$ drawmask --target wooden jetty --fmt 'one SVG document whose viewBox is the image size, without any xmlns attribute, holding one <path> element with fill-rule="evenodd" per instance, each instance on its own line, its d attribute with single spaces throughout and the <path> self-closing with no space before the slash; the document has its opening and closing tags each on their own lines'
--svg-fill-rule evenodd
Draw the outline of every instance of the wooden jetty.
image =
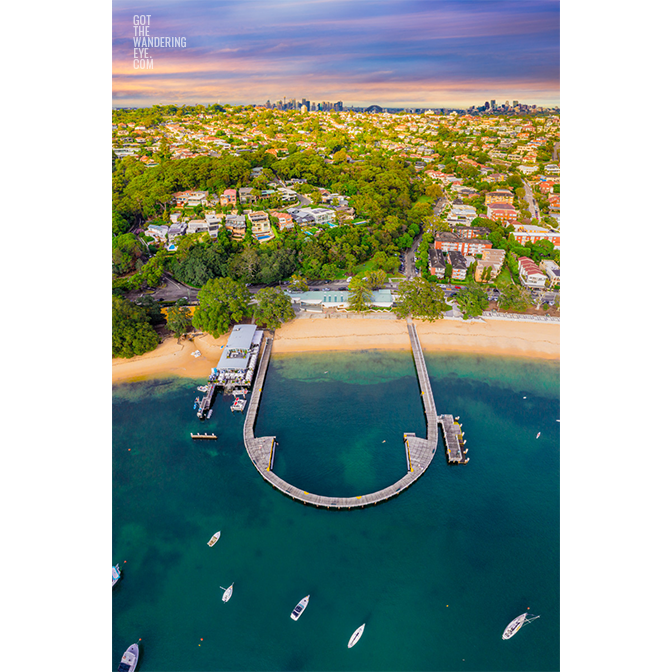
<svg viewBox="0 0 672 672">
<path fill-rule="evenodd" d="M 202 419 L 207 414 L 210 409 L 216 388 L 216 384 L 211 382 L 207 385 L 208 389 L 204 397 L 200 400 L 199 407 L 197 412 L 197 416 Z"/>
<path fill-rule="evenodd" d="M 470 459 L 464 455 L 468 451 L 464 447 L 464 439 L 461 426 L 450 414 L 438 416 L 438 422 L 442 428 L 448 462 L 456 464 L 466 464 Z"/>
<path fill-rule="evenodd" d="M 254 428 L 272 348 L 272 338 L 267 337 L 262 344 L 262 353 L 260 358 L 244 425 L 244 441 L 248 455 L 263 478 L 275 488 L 295 500 L 321 508 L 335 508 L 340 509 L 361 508 L 379 503 L 395 496 L 407 488 L 423 474 L 431 462 L 435 454 L 438 442 L 438 420 L 430 381 L 415 325 L 407 319 L 412 350 L 421 392 L 421 397 L 427 421 L 427 439 L 419 438 L 413 433 L 403 434 L 408 471 L 403 477 L 391 485 L 376 492 L 353 497 L 333 497 L 314 494 L 297 488 L 279 477 L 272 472 L 276 446 L 276 437 L 254 437 Z"/>
<path fill-rule="evenodd" d="M 202 433 L 204 434 L 198 433 L 191 433 L 191 438 L 194 439 L 203 439 L 216 440 L 217 436 L 213 433 L 213 434 Z"/>
</svg>

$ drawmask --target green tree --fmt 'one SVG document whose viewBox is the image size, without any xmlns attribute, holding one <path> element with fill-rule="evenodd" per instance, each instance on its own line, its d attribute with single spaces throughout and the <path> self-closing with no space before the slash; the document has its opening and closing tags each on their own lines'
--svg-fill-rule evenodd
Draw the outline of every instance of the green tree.
<svg viewBox="0 0 672 672">
<path fill-rule="evenodd" d="M 112 353 L 113 357 L 129 358 L 134 356 L 143 354 L 156 348 L 160 342 L 159 336 L 150 324 L 150 317 L 143 308 L 134 304 L 127 300 L 117 296 L 112 296 Z"/>
<path fill-rule="evenodd" d="M 500 288 L 499 307 L 503 310 L 510 310 L 518 312 L 523 312 L 532 305 L 530 291 L 513 283 L 508 283 Z"/>
<path fill-rule="evenodd" d="M 302 275 L 298 274 L 293 274 L 290 279 L 289 284 L 289 288 L 291 291 L 300 292 L 308 291 L 308 284 L 306 279 Z"/>
<path fill-rule="evenodd" d="M 193 326 L 210 334 L 215 338 L 228 331 L 232 325 L 240 321 L 248 312 L 248 307 L 251 296 L 245 285 L 226 277 L 211 279 L 207 281 L 199 293 L 199 299 L 200 305 L 196 308 L 192 321 Z"/>
<path fill-rule="evenodd" d="M 254 308 L 254 316 L 255 322 L 262 324 L 271 329 L 276 329 L 280 326 L 282 322 L 293 319 L 295 315 L 292 306 L 291 299 L 278 287 L 271 287 L 259 290 L 256 294 L 255 298 L 257 302 Z"/>
<path fill-rule="evenodd" d="M 409 280 L 401 281 L 399 285 L 399 296 L 397 300 L 397 305 L 394 310 L 399 317 L 404 318 L 411 316 L 422 320 L 433 321 L 442 317 L 442 313 L 448 309 L 442 289 L 437 285 L 429 282 L 421 277 L 416 277 Z"/>
<path fill-rule="evenodd" d="M 192 322 L 191 317 L 191 311 L 185 306 L 176 306 L 167 309 L 166 314 L 166 319 L 167 327 L 176 337 L 178 341 L 189 331 Z"/>
<path fill-rule="evenodd" d="M 482 288 L 477 286 L 473 283 L 471 283 L 459 291 L 455 298 L 455 300 L 465 320 L 474 317 L 479 317 L 488 306 L 488 302 L 487 293 Z"/>
<path fill-rule="evenodd" d="M 349 284 L 349 307 L 358 312 L 366 311 L 370 307 L 373 296 L 372 290 L 368 282 L 356 276 Z"/>
<path fill-rule="evenodd" d="M 370 271 L 367 277 L 367 282 L 372 291 L 381 287 L 385 284 L 387 280 L 387 276 L 386 272 L 382 269 L 375 269 L 377 270 Z"/>
</svg>

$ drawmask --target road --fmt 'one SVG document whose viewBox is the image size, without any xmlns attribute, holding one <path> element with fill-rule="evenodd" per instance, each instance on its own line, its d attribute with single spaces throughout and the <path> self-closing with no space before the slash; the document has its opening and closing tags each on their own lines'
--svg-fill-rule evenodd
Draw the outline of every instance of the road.
<svg viewBox="0 0 672 672">
<path fill-rule="evenodd" d="M 533 219 L 540 220 L 540 213 L 538 205 L 535 199 L 531 188 L 529 184 L 526 180 L 522 180 L 525 192 L 525 197 L 527 201 L 529 207 L 528 208 L 531 214 Z"/>
</svg>

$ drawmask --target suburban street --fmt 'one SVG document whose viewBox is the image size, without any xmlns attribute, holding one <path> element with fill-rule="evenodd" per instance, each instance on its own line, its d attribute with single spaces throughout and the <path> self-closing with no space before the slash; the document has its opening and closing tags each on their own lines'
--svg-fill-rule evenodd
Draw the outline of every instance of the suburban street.
<svg viewBox="0 0 672 672">
<path fill-rule="evenodd" d="M 533 195 L 532 190 L 529 184 L 526 180 L 522 180 L 525 192 L 525 196 L 529 207 L 528 208 L 531 214 L 533 219 L 540 220 L 540 214 L 538 205 Z"/>
</svg>

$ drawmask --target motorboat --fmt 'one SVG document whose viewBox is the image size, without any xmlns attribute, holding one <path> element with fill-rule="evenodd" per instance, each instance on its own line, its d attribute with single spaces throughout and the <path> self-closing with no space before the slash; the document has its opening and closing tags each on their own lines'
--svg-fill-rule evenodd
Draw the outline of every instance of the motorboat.
<svg viewBox="0 0 672 672">
<path fill-rule="evenodd" d="M 114 586 L 121 577 L 121 573 L 120 569 L 119 564 L 116 564 L 112 569 L 112 584 L 113 588 Z"/>
<path fill-rule="evenodd" d="M 222 599 L 223 602 L 228 602 L 232 595 L 233 591 L 233 584 L 234 586 L 233 582 L 227 589 L 224 589 L 221 585 L 220 588 L 225 591 L 224 592 Z"/>
<path fill-rule="evenodd" d="M 117 669 L 117 672 L 133 672 L 136 668 L 139 656 L 139 648 L 137 643 L 134 643 L 126 650 Z"/>
<path fill-rule="evenodd" d="M 291 614 L 291 618 L 295 621 L 299 619 L 306 607 L 309 601 L 309 595 L 305 597 L 296 605 Z"/>
<path fill-rule="evenodd" d="M 510 638 L 518 632 L 522 626 L 527 624 L 540 617 L 538 616 L 533 616 L 530 618 L 527 613 L 523 613 L 508 624 L 503 633 L 502 638 L 505 640 Z"/>
<path fill-rule="evenodd" d="M 360 639 L 365 627 L 365 624 L 362 624 L 352 635 L 348 643 L 348 648 L 352 648 Z"/>
<path fill-rule="evenodd" d="M 236 397 L 236 398 L 234 402 L 231 406 L 231 410 L 234 411 L 243 411 L 246 405 L 247 401 L 245 398 L 241 397 Z"/>
<path fill-rule="evenodd" d="M 221 531 L 217 531 L 211 538 L 208 543 L 208 546 L 211 547 L 215 545 L 219 539 L 221 535 Z"/>
</svg>

